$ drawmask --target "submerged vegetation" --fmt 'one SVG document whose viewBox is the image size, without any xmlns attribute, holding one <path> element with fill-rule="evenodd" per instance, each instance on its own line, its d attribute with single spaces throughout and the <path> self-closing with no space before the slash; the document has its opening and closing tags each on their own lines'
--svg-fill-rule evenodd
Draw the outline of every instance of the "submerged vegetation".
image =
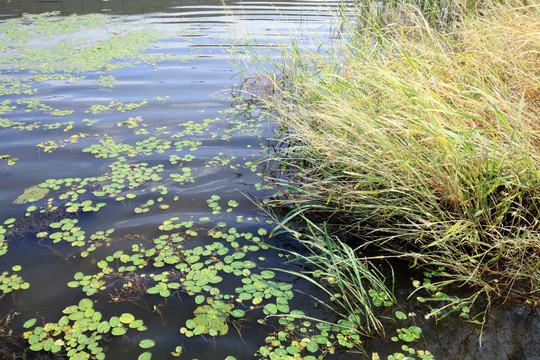
<svg viewBox="0 0 540 360">
<path fill-rule="evenodd" d="M 356 269 L 371 258 L 407 258 L 411 267 L 437 274 L 426 282 L 414 281 L 414 285 L 432 293 L 431 299 L 447 303 L 431 313 L 440 316 L 457 310 L 468 320 L 471 305 L 481 292 L 483 299 L 512 298 L 536 306 L 540 298 L 540 88 L 540 5 L 525 1 L 401 2 L 388 1 L 362 2 L 341 16 L 342 25 L 331 47 L 303 45 L 301 40 L 284 40 L 277 55 L 251 51 L 244 65 L 247 84 L 255 83 L 256 96 L 281 126 L 276 149 L 267 159 L 275 168 L 274 182 L 282 188 L 273 203 L 287 206 L 292 210 L 281 226 L 292 232 L 286 221 L 308 219 L 309 228 L 316 229 L 315 223 L 325 223 L 305 243 L 315 251 L 307 260 L 318 262 L 325 274 L 342 292 L 342 308 L 354 315 L 350 302 L 361 308 L 368 297 L 356 278 L 366 278 Z M 452 291 L 451 285 L 466 286 L 471 291 L 463 298 L 442 293 Z M 345 259 L 343 255 L 355 257 L 356 261 Z"/>
</svg>

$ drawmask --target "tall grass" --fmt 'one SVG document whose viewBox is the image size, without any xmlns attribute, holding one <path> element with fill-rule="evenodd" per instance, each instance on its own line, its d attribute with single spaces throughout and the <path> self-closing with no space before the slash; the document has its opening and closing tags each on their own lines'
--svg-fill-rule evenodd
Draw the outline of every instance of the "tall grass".
<svg viewBox="0 0 540 360">
<path fill-rule="evenodd" d="M 384 298 L 387 302 L 392 303 L 396 302 L 391 288 L 387 287 L 387 280 L 380 270 L 365 257 L 359 258 L 359 252 L 337 238 L 329 235 L 325 225 L 319 226 L 302 216 L 306 229 L 301 233 L 293 226 L 289 226 L 286 221 L 281 221 L 275 231 L 279 233 L 283 231 L 294 235 L 305 247 L 306 251 L 296 252 L 292 250 L 287 251 L 296 257 L 293 261 L 301 260 L 304 267 L 304 272 L 289 272 L 308 281 L 317 287 L 328 296 L 333 305 L 328 305 L 320 299 L 314 299 L 337 313 L 339 320 L 337 325 L 359 333 L 363 335 L 384 334 L 384 328 L 377 316 L 372 303 L 373 297 L 370 293 L 374 293 Z"/>
<path fill-rule="evenodd" d="M 280 59 L 264 59 L 273 63 L 272 72 L 263 76 L 271 82 L 259 96 L 282 128 L 280 140 L 285 146 L 272 156 L 286 176 L 276 179 L 284 188 L 282 202 L 302 210 L 303 215 L 333 222 L 365 244 L 374 244 L 393 253 L 408 254 L 421 265 L 444 268 L 446 275 L 459 282 L 477 286 L 496 295 L 518 297 L 532 301 L 539 300 L 540 281 L 540 5 L 520 2 L 464 2 L 458 6 L 459 16 L 433 20 L 433 14 L 441 12 L 441 2 L 418 2 L 433 5 L 428 10 L 387 0 L 385 9 L 375 8 L 377 16 L 360 6 L 355 19 L 343 22 L 340 42 L 328 49 L 312 51 L 297 44 L 283 47 Z"/>
</svg>

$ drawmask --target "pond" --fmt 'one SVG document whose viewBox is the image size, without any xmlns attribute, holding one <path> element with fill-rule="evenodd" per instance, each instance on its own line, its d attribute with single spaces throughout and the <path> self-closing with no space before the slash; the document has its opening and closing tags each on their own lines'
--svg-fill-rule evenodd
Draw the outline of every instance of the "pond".
<svg viewBox="0 0 540 360">
<path fill-rule="evenodd" d="M 312 295 L 323 299 L 325 294 L 303 279 L 275 269 L 298 270 L 297 265 L 286 263 L 289 254 L 279 249 L 296 247 L 289 237 L 271 236 L 275 221 L 255 204 L 275 191 L 263 181 L 265 168 L 257 162 L 268 149 L 274 128 L 271 121 L 238 91 L 243 80 L 230 55 L 231 49 L 241 53 L 249 38 L 251 46 L 266 47 L 292 32 L 326 39 L 331 34 L 339 2 L 305 1 L 164 1 L 38 1 L 14 0 L 1 3 L 0 54 L 0 310 L 0 359 L 62 358 L 79 359 L 210 359 L 301 358 L 366 358 L 362 351 L 334 352 L 338 344 L 352 348 L 356 335 L 305 319 L 293 324 L 304 313 L 334 321 L 325 309 L 314 308 Z M 425 327 L 425 341 L 419 346 L 440 354 L 440 359 L 538 359 L 540 327 L 537 308 L 507 306 L 494 313 L 499 320 L 486 325 L 485 350 L 477 350 L 477 325 L 419 319 L 417 324 Z M 379 338 L 365 341 L 368 358 L 400 351 L 402 344 Z M 411 290 L 407 275 L 397 287 L 398 296 L 405 299 Z M 288 335 L 293 329 L 302 335 L 292 339 Z M 459 334 L 454 342 L 447 341 L 448 334 Z M 418 311 L 412 302 L 406 313 Z M 383 316 L 393 316 L 390 307 Z"/>
</svg>

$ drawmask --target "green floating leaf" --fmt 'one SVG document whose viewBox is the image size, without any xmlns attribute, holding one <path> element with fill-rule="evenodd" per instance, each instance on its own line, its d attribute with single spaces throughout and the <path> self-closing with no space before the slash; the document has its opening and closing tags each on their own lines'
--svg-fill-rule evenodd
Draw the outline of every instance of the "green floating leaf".
<svg viewBox="0 0 540 360">
<path fill-rule="evenodd" d="M 32 319 L 27 320 L 23 325 L 24 328 L 28 328 L 33 327 L 37 320 L 36 318 L 32 318 Z"/>
<path fill-rule="evenodd" d="M 124 335 L 126 333 L 126 329 L 122 327 L 114 327 L 112 331 L 111 330 L 112 335 L 119 336 Z"/>
<path fill-rule="evenodd" d="M 130 329 L 131 328 L 137 328 L 143 325 L 143 321 L 141 320 L 136 320 L 129 324 Z"/>
<path fill-rule="evenodd" d="M 396 318 L 400 320 L 405 320 L 407 317 L 407 315 L 401 311 L 396 311 L 395 314 Z"/>
<path fill-rule="evenodd" d="M 264 312 L 268 314 L 273 315 L 277 314 L 278 311 L 277 306 L 276 304 L 270 303 L 264 307 Z"/>
<path fill-rule="evenodd" d="M 318 349 L 318 345 L 317 341 L 313 340 L 311 340 L 307 345 L 307 350 L 312 353 L 316 352 Z"/>
<path fill-rule="evenodd" d="M 120 325 L 120 321 L 118 317 L 117 316 L 113 316 L 113 318 L 112 316 L 109 322 L 111 327 L 115 327 Z"/>
<path fill-rule="evenodd" d="M 119 321 L 125 324 L 129 324 L 133 322 L 135 319 L 135 318 L 132 314 L 128 313 L 124 313 L 120 316 Z"/>
<path fill-rule="evenodd" d="M 234 305 L 230 304 L 225 304 L 219 301 L 215 301 L 212 305 L 204 305 L 197 308 L 194 312 L 195 317 L 186 321 L 186 327 L 193 330 L 193 334 L 208 334 L 212 336 L 225 335 L 228 331 L 228 326 L 226 321 L 231 310 L 233 309 Z"/>
<path fill-rule="evenodd" d="M 35 186 L 31 187 L 30 187 L 24 190 L 23 194 L 19 195 L 13 202 L 15 204 L 25 204 L 29 202 L 34 202 L 39 200 L 43 198 L 49 193 L 49 189 L 47 188 L 43 188 L 38 185 Z"/>
<path fill-rule="evenodd" d="M 241 318 L 245 316 L 245 311 L 244 311 L 240 309 L 237 309 L 233 310 L 231 314 L 233 314 L 231 315 L 237 318 Z"/>
<path fill-rule="evenodd" d="M 264 279 L 271 279 L 275 277 L 275 273 L 273 271 L 267 270 L 265 270 L 261 272 L 261 277 Z"/>
<path fill-rule="evenodd" d="M 155 343 L 153 340 L 149 339 L 145 339 L 140 341 L 139 346 L 144 349 L 147 349 L 152 347 L 156 344 Z"/>
<path fill-rule="evenodd" d="M 80 299 L 79 305 L 78 305 L 81 310 L 84 311 L 93 307 L 93 303 L 91 299 L 86 298 L 81 300 Z"/>
<path fill-rule="evenodd" d="M 150 360 L 152 358 L 152 354 L 149 352 L 145 352 L 141 354 L 138 358 L 138 360 Z"/>
</svg>

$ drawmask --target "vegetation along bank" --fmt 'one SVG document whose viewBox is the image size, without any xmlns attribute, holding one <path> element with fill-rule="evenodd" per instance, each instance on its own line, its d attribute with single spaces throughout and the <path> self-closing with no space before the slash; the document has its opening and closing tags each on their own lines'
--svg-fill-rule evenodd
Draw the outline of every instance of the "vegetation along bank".
<svg viewBox="0 0 540 360">
<path fill-rule="evenodd" d="M 363 2 L 342 11 L 340 32 L 335 32 L 331 46 L 303 46 L 299 39 L 281 44 L 279 57 L 250 52 L 245 74 L 253 83 L 265 85 L 258 88 L 257 97 L 280 125 L 276 148 L 268 159 L 274 170 L 272 177 L 281 190 L 276 194 L 275 203 L 286 205 L 290 211 L 280 227 L 295 233 L 292 221 L 301 219 L 311 231 L 309 236 L 297 234 L 313 253 L 304 256 L 315 268 L 313 273 L 329 280 L 340 297 L 332 299 L 350 315 L 361 313 L 372 318 L 360 324 L 368 332 L 383 330 L 371 308 L 378 298 L 371 289 L 379 287 L 382 275 L 374 271 L 370 261 L 376 258 L 406 258 L 410 267 L 436 276 L 423 282 L 415 281 L 413 285 L 431 292 L 434 298 L 448 296 L 441 292 L 468 289 L 465 296 L 452 295 L 445 307 L 434 310 L 433 315 L 443 316 L 450 311 L 459 311 L 467 319 L 470 305 L 480 298 L 489 305 L 493 300 L 510 298 L 533 306 L 538 305 L 540 284 L 540 4 L 533 1 L 462 1 Z"/>
</svg>

